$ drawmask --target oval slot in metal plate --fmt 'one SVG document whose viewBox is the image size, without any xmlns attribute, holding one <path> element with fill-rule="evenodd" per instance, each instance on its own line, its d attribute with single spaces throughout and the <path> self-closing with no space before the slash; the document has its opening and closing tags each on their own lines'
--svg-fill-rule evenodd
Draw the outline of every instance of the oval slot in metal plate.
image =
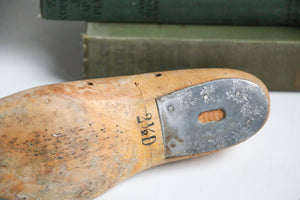
<svg viewBox="0 0 300 200">
<path fill-rule="evenodd" d="M 263 125 L 267 117 L 269 108 L 268 101 L 264 93 L 259 86 L 249 81 L 241 79 L 221 79 L 189 87 L 164 96 L 158 97 L 156 101 L 160 117 L 164 141 L 166 159 L 167 158 L 192 155 L 219 150 L 236 144 L 245 140 L 257 132 Z M 220 110 L 224 111 L 224 119 L 205 123 L 199 123 L 199 114 L 214 110 Z"/>
</svg>

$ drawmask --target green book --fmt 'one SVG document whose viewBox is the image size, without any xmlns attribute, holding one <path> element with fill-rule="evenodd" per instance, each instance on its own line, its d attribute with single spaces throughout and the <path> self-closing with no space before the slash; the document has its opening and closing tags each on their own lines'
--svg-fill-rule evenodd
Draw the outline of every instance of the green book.
<svg viewBox="0 0 300 200">
<path fill-rule="evenodd" d="M 179 24 L 226 25 L 300 25 L 300 0 L 208 0 L 82 0 L 78 1 L 70 0 L 40 0 L 41 8 L 41 17 L 48 19 L 75 20 L 81 20 L 93 22 L 117 22 L 156 23 L 160 24 L 171 23 Z"/>
<path fill-rule="evenodd" d="M 90 78 L 107 77 L 168 70 L 196 68 L 232 68 L 246 71 L 259 77 L 271 90 L 292 91 L 300 91 L 300 28 L 290 27 L 265 27 L 235 26 L 204 26 L 182 25 L 161 25 L 137 24 L 93 23 L 87 23 L 87 32 L 83 35 L 84 47 L 85 77 Z"/>
</svg>

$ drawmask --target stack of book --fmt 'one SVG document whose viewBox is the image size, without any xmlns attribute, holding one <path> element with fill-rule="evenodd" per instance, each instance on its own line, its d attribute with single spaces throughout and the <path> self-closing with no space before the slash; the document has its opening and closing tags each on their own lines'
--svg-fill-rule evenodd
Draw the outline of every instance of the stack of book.
<svg viewBox="0 0 300 200">
<path fill-rule="evenodd" d="M 198 68 L 233 68 L 249 72 L 257 76 L 272 90 L 300 91 L 300 1 L 290 0 L 165 0 L 83 0 L 79 1 L 67 0 L 41 0 L 41 13 L 43 18 L 63 20 L 82 20 L 87 22 L 87 29 L 83 37 L 85 72 L 85 78 L 93 78 L 124 75 L 177 69 Z"/>
</svg>

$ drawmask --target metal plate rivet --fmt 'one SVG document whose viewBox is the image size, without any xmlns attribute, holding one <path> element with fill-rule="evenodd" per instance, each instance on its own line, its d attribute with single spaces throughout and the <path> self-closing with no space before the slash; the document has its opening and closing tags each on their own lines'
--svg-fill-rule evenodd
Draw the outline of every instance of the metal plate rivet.
<svg viewBox="0 0 300 200">
<path fill-rule="evenodd" d="M 174 111 L 174 106 L 170 105 L 169 107 L 168 105 L 168 111 L 170 111 L 170 112 Z"/>
<path fill-rule="evenodd" d="M 241 92 L 240 91 L 236 91 L 235 94 L 236 96 L 240 96 L 241 94 Z"/>
</svg>

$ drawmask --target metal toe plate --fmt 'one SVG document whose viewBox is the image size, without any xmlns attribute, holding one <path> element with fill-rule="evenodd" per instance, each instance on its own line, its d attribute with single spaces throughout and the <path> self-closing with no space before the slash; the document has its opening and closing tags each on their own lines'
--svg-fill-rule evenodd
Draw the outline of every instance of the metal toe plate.
<svg viewBox="0 0 300 200">
<path fill-rule="evenodd" d="M 245 140 L 258 131 L 264 123 L 268 114 L 268 101 L 264 93 L 259 86 L 249 81 L 241 79 L 221 79 L 189 87 L 158 98 L 156 99 L 161 123 L 165 148 L 165 154 L 166 158 L 192 155 L 219 150 L 236 144 Z M 223 120 L 206 123 L 201 123 L 198 118 L 201 113 L 208 111 L 219 109 L 225 112 L 225 116 Z"/>
</svg>

